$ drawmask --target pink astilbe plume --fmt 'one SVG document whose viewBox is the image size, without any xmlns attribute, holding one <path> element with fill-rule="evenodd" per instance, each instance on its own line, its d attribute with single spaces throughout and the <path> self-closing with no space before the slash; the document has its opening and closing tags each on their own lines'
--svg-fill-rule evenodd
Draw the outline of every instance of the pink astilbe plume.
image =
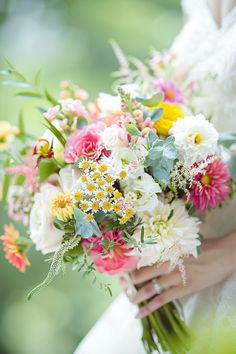
<svg viewBox="0 0 236 354">
<path fill-rule="evenodd" d="M 102 232 L 102 237 L 93 236 L 83 241 L 83 245 L 93 260 L 95 265 L 99 272 L 103 273 L 103 272 L 107 273 L 111 275 L 117 274 L 121 272 L 131 271 L 137 267 L 138 257 L 133 255 L 129 255 L 130 251 L 127 247 L 125 242 L 122 238 L 123 232 L 114 229 L 108 232 Z M 106 249 L 106 244 L 110 244 L 110 248 Z"/>
<path fill-rule="evenodd" d="M 33 157 L 33 154 L 31 150 L 25 157 L 22 164 L 18 166 L 14 167 L 10 167 L 6 168 L 7 173 L 17 174 L 25 176 L 25 185 L 30 188 L 31 188 L 32 192 L 36 193 L 38 190 L 39 184 L 39 180 L 38 171 L 35 160 Z"/>
<path fill-rule="evenodd" d="M 227 164 L 223 162 L 221 158 L 219 158 L 208 164 L 203 173 L 199 173 L 195 176 L 190 193 L 190 199 L 194 205 L 197 211 L 205 212 L 209 208 L 213 208 L 219 205 L 223 201 L 225 200 L 229 193 L 229 187 L 230 173 Z"/>
</svg>

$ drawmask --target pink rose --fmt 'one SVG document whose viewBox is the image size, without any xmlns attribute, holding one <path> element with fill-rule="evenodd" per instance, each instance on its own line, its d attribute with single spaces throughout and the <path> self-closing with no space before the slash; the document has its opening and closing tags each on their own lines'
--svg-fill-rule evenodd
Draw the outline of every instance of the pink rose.
<svg viewBox="0 0 236 354">
<path fill-rule="evenodd" d="M 68 139 L 65 148 L 64 153 L 64 157 L 66 162 L 71 163 L 75 162 L 80 156 L 84 156 L 91 159 L 97 160 L 101 155 L 105 149 L 101 139 L 101 135 L 105 127 L 103 124 L 92 124 L 84 128 L 73 133 Z"/>
<path fill-rule="evenodd" d="M 123 272 L 127 272 L 136 269 L 138 262 L 139 258 L 134 255 L 130 255 L 131 250 L 127 248 L 126 242 L 122 239 L 123 231 L 113 230 L 108 232 L 102 232 L 102 237 L 93 236 L 83 241 L 83 247 L 87 250 L 99 272 L 104 273 L 104 272 L 113 275 Z M 113 241 L 113 247 L 108 252 L 103 248 L 102 241 L 105 239 Z"/>
</svg>

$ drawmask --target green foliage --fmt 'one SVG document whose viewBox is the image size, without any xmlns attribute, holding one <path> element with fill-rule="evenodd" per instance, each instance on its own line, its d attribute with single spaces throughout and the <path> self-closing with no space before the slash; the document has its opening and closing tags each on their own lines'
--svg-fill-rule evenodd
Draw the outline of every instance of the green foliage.
<svg viewBox="0 0 236 354">
<path fill-rule="evenodd" d="M 82 117 L 80 117 L 77 119 L 77 123 L 76 124 L 78 129 L 81 129 L 88 125 L 88 120 L 84 117 L 80 116 Z"/>
<path fill-rule="evenodd" d="M 49 285 L 58 274 L 59 274 L 63 267 L 64 259 L 64 255 L 71 249 L 72 249 L 78 245 L 80 241 L 80 237 L 75 237 L 65 242 L 64 241 L 58 251 L 57 250 L 53 256 L 53 257 L 49 272 L 48 273 L 44 281 L 31 290 L 27 297 L 28 300 L 30 300 L 34 294 Z"/>
<path fill-rule="evenodd" d="M 156 122 L 157 121 L 162 117 L 163 113 L 163 108 L 159 108 L 155 110 L 154 110 L 151 115 L 150 117 L 153 122 Z"/>
<path fill-rule="evenodd" d="M 164 184 L 167 184 L 170 178 L 170 174 L 173 168 L 175 159 L 177 158 L 177 151 L 175 146 L 173 137 L 169 137 L 164 141 L 153 134 L 149 136 L 149 144 L 152 145 L 146 158 L 145 165 L 150 168 L 151 173 L 155 179 L 159 181 Z"/>
<path fill-rule="evenodd" d="M 80 235 L 83 238 L 88 238 L 92 236 L 93 235 L 99 236 L 102 234 L 101 233 L 96 221 L 95 220 L 91 221 L 91 222 L 86 219 L 87 214 L 80 210 L 81 209 L 76 208 L 74 211 L 74 214 L 76 222 L 76 235 Z"/>
<path fill-rule="evenodd" d="M 58 170 L 58 166 L 57 165 L 53 159 L 48 160 L 46 159 L 42 159 L 39 164 L 38 168 L 39 176 L 40 183 L 43 183 L 50 175 Z"/>
<path fill-rule="evenodd" d="M 133 136 L 142 136 L 141 132 L 139 130 L 134 124 L 130 123 L 126 123 L 125 125 L 124 123 L 124 126 L 128 133 L 132 135 Z"/>
<path fill-rule="evenodd" d="M 229 162 L 229 167 L 232 179 L 234 182 L 235 184 L 236 182 L 236 154 L 232 154 L 234 155 L 231 155 Z"/>
<path fill-rule="evenodd" d="M 51 121 L 46 118 L 45 117 L 46 125 L 45 123 L 46 128 L 48 128 L 54 135 L 64 147 L 66 144 L 66 140 L 60 131 L 53 125 Z"/>
<path fill-rule="evenodd" d="M 219 139 L 219 144 L 224 146 L 224 147 L 228 149 L 231 145 L 236 144 L 236 133 L 221 133 Z"/>
<path fill-rule="evenodd" d="M 139 102 L 144 106 L 149 108 L 153 108 L 156 107 L 162 102 L 163 98 L 163 93 L 159 92 L 157 93 L 156 93 L 150 98 L 140 98 L 138 97 L 135 99 Z"/>
</svg>

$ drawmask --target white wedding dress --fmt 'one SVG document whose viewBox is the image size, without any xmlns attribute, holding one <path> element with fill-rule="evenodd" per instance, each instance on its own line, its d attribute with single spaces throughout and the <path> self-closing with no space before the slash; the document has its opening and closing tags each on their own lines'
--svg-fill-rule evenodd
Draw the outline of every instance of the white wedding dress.
<svg viewBox="0 0 236 354">
<path fill-rule="evenodd" d="M 208 7 L 207 0 L 182 0 L 183 11 L 187 14 L 187 23 L 173 44 L 172 51 L 176 53 L 176 70 L 188 70 L 190 80 L 194 80 L 200 82 L 206 94 L 195 102 L 196 110 L 211 115 L 215 125 L 219 131 L 236 132 L 236 6 L 232 9 L 224 19 L 220 29 L 216 24 Z M 134 318 L 137 311 L 136 306 L 131 305 L 125 295 L 120 295 L 113 303 L 92 329 L 76 350 L 75 354 L 145 354 L 141 340 L 141 327 L 139 321 Z M 211 347 L 212 343 L 207 338 L 210 332 L 223 322 L 228 321 L 230 328 L 236 328 L 236 315 L 235 311 L 236 303 L 236 273 L 225 281 L 215 286 L 202 291 L 182 300 L 185 318 L 190 327 L 194 327 L 200 317 L 202 332 L 198 339 L 198 349 L 197 353 L 202 354 L 215 352 Z M 208 214 L 201 231 L 205 238 L 220 237 L 236 229 L 236 197 L 229 202 L 225 203 L 224 208 L 215 209 Z M 236 354 L 236 346 L 232 352 Z"/>
</svg>

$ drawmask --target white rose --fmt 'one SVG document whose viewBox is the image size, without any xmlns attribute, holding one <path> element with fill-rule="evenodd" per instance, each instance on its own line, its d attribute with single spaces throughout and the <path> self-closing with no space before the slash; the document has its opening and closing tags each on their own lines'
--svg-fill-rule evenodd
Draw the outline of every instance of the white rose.
<svg viewBox="0 0 236 354">
<path fill-rule="evenodd" d="M 128 136 L 126 131 L 117 125 L 115 124 L 114 124 L 109 127 L 106 128 L 103 133 L 101 138 L 104 145 L 107 150 L 111 150 L 117 147 L 128 147 Z"/>
<path fill-rule="evenodd" d="M 102 114 L 107 115 L 112 114 L 116 114 L 121 112 L 121 99 L 119 96 L 115 96 L 104 93 L 100 93 L 98 98 L 97 100 L 97 104 Z"/>
<path fill-rule="evenodd" d="M 45 254 L 56 251 L 61 245 L 62 239 L 64 233 L 53 225 L 53 218 L 49 211 L 49 206 L 52 199 L 56 194 L 56 193 L 61 191 L 60 188 L 54 186 L 49 184 L 46 184 L 41 187 L 41 191 L 35 195 L 35 199 L 30 215 L 30 226 L 29 224 L 30 232 L 30 237 L 36 246 L 36 250 L 38 250 Z"/>
<path fill-rule="evenodd" d="M 73 193 L 74 189 L 81 187 L 77 184 L 81 181 L 79 181 L 80 173 L 78 169 L 73 168 L 70 166 L 66 166 L 66 167 L 61 169 L 59 172 L 60 180 L 60 184 L 62 188 L 63 191 L 67 193 Z"/>
</svg>

